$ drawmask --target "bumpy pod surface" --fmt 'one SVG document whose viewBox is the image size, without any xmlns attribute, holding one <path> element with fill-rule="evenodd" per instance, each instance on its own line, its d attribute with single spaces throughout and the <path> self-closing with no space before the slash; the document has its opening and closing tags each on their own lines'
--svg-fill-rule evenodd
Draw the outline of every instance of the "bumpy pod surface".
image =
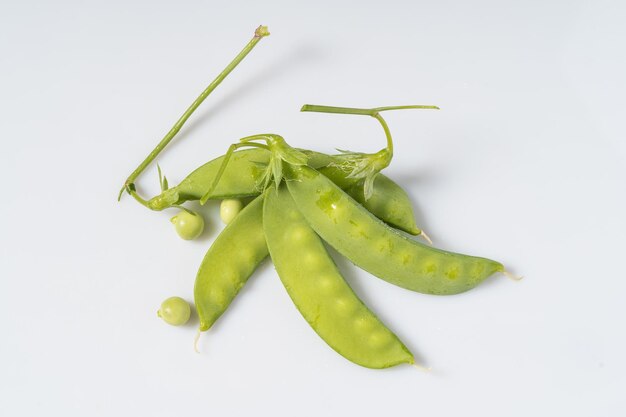
<svg viewBox="0 0 626 417">
<path fill-rule="evenodd" d="M 360 180 L 352 185 L 346 184 L 346 187 L 340 187 L 349 195 L 374 215 L 388 224 L 413 235 L 419 235 L 422 231 L 416 224 L 412 205 L 406 192 L 396 183 L 389 178 L 379 173 L 374 180 L 374 191 L 370 198 L 366 200 L 364 193 L 364 180 Z M 340 186 L 340 179 L 335 176 L 337 173 L 336 169 L 328 167 L 319 168 L 320 173 L 327 177 Z"/>
<path fill-rule="evenodd" d="M 270 189 L 266 192 L 264 208 L 264 228 L 271 257 L 282 282 L 297 308 L 310 325 L 327 344 L 347 359 L 362 366 L 370 368 L 385 368 L 404 363 L 414 363 L 413 356 L 400 340 L 363 304 L 343 278 L 319 237 L 311 228 L 298 210 L 284 183 L 279 190 Z"/>
<path fill-rule="evenodd" d="M 227 225 L 211 246 L 205 256 L 197 274 L 194 290 L 194 298 L 196 307 L 200 320 L 200 331 L 207 331 L 227 308 L 239 291 L 259 265 L 268 255 L 268 251 L 265 239 L 262 221 L 263 211 L 263 197 L 257 197 L 236 216 L 232 222 Z"/>
<path fill-rule="evenodd" d="M 420 230 L 416 225 L 411 202 L 402 188 L 390 179 L 381 174 L 376 177 L 373 196 L 368 200 L 364 200 L 363 182 L 354 179 L 346 178 L 347 173 L 336 167 L 329 166 L 333 161 L 333 156 L 311 151 L 303 151 L 309 158 L 308 165 L 318 169 L 336 183 L 380 219 L 397 228 L 412 234 L 419 234 Z M 270 152 L 263 149 L 250 149 L 234 152 L 216 188 L 209 198 L 214 199 L 234 199 L 260 195 L 262 187 L 262 180 L 266 164 L 269 162 Z M 180 183 L 149 200 L 148 205 L 152 210 L 160 210 L 189 201 L 200 200 L 212 184 L 224 158 L 223 156 L 206 163 L 192 172 Z"/>
<path fill-rule="evenodd" d="M 501 264 L 492 260 L 449 252 L 433 248 L 411 239 L 386 225 L 371 214 L 327 178 L 316 171 L 305 166 L 289 168 L 287 186 L 300 211 L 314 230 L 327 242 L 339 252 L 358 266 L 378 277 L 401 287 L 427 294 L 447 295 L 461 293 L 474 287 L 494 273 L 505 270 Z"/>
</svg>

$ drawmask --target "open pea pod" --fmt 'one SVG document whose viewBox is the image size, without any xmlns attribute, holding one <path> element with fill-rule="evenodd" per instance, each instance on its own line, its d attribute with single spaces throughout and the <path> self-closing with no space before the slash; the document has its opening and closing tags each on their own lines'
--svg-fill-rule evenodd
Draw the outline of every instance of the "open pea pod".
<svg viewBox="0 0 626 417">
<path fill-rule="evenodd" d="M 390 179 L 381 174 L 377 176 L 374 185 L 374 192 L 370 199 L 364 200 L 363 182 L 346 177 L 346 172 L 332 166 L 333 156 L 311 151 L 304 151 L 309 158 L 308 165 L 319 170 L 341 186 L 348 193 L 376 216 L 387 223 L 408 233 L 416 235 L 422 231 L 416 226 L 411 203 L 403 189 Z M 249 149 L 234 152 L 219 182 L 210 197 L 216 199 L 242 198 L 259 195 L 261 191 L 264 166 L 269 162 L 270 152 L 263 149 Z M 189 201 L 199 200 L 210 187 L 223 161 L 224 155 L 197 168 L 177 185 L 164 191 L 147 202 L 148 207 L 154 210 L 160 210 Z"/>
<path fill-rule="evenodd" d="M 399 339 L 363 304 L 344 279 L 324 246 L 322 241 L 299 212 L 285 185 L 283 183 L 278 190 L 272 188 L 267 190 L 264 203 L 263 224 L 270 254 L 279 276 L 290 297 L 302 315 L 322 339 L 332 348 L 350 361 L 368 368 L 385 368 L 404 363 L 414 364 L 413 355 Z"/>
<path fill-rule="evenodd" d="M 448 295 L 464 292 L 474 287 L 494 273 L 504 271 L 503 265 L 493 260 L 454 253 L 436 249 L 413 240 L 386 225 L 371 214 L 330 180 L 316 171 L 306 166 L 290 166 L 287 173 L 287 186 L 300 211 L 314 230 L 327 242 L 339 252 L 358 266 L 378 277 L 401 287 L 428 294 Z"/>
<path fill-rule="evenodd" d="M 243 286 L 259 265 L 267 257 L 268 252 L 263 229 L 263 197 L 259 196 L 244 208 L 224 229 L 211 246 L 205 256 L 197 274 L 194 290 L 195 305 L 200 319 L 200 331 L 207 331 L 227 308 Z"/>
</svg>

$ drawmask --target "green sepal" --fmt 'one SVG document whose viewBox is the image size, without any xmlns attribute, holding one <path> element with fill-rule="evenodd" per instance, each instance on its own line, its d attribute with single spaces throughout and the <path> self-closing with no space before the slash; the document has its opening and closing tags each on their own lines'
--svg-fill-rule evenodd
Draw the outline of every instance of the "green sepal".
<svg viewBox="0 0 626 417">
<path fill-rule="evenodd" d="M 167 208 L 175 206 L 179 203 L 180 197 L 176 187 L 163 191 L 160 195 L 154 197 L 147 202 L 147 205 L 151 210 L 160 211 Z"/>
<path fill-rule="evenodd" d="M 162 173 L 162 171 L 159 164 L 157 164 L 158 174 L 159 178 L 159 182 L 161 189 L 162 192 L 166 191 L 169 187 L 168 188 L 168 183 L 167 179 Z"/>
</svg>

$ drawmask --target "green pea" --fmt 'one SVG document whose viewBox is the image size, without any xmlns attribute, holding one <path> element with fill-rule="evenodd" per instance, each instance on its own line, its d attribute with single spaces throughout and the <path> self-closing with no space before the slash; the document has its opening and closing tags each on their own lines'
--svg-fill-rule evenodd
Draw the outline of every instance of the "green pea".
<svg viewBox="0 0 626 417">
<path fill-rule="evenodd" d="M 344 357 L 355 363 L 368 368 L 385 368 L 404 363 L 414 364 L 413 356 L 403 343 L 362 303 L 344 279 L 326 250 L 322 241 L 299 212 L 284 183 L 278 190 L 270 189 L 266 190 L 263 217 L 263 223 L 270 254 L 280 278 L 289 295 L 299 311 L 311 326 L 328 345 Z M 306 256 L 312 257 L 317 262 L 303 265 L 302 260 Z"/>
<path fill-rule="evenodd" d="M 225 224 L 229 224 L 237 215 L 243 208 L 243 204 L 241 200 L 237 199 L 226 199 L 221 202 L 220 207 L 220 216 L 222 220 Z"/>
<path fill-rule="evenodd" d="M 162 301 L 160 309 L 157 312 L 158 317 L 162 318 L 167 323 L 171 325 L 177 326 L 185 324 L 189 320 L 191 312 L 189 304 L 182 298 L 175 296 Z"/>
<path fill-rule="evenodd" d="M 178 214 L 169 220 L 174 224 L 176 231 L 181 238 L 187 240 L 193 240 L 202 234 L 204 227 L 204 221 L 201 215 L 191 212 L 182 209 Z"/>
<path fill-rule="evenodd" d="M 446 295 L 464 292 L 476 286 L 489 276 L 504 269 L 502 264 L 492 260 L 444 251 L 422 244 L 405 236 L 384 224 L 347 195 L 337 186 L 327 178 L 311 168 L 303 167 L 291 167 L 288 174 L 293 180 L 286 183 L 300 211 L 314 230 L 329 244 L 359 267 L 393 284 L 422 293 Z"/>
<path fill-rule="evenodd" d="M 227 225 L 208 250 L 197 273 L 194 290 L 194 300 L 200 320 L 200 331 L 207 331 L 223 313 L 258 266 L 267 257 L 268 252 L 263 229 L 262 219 L 263 197 L 259 196 L 249 204 Z"/>
</svg>

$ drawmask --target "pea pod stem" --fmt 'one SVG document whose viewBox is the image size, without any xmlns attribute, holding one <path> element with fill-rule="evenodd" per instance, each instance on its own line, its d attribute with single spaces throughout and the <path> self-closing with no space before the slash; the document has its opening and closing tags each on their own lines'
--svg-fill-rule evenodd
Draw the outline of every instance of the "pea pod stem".
<svg viewBox="0 0 626 417">
<path fill-rule="evenodd" d="M 154 159 L 155 159 L 177 134 L 188 119 L 193 113 L 211 93 L 248 54 L 262 38 L 269 35 L 266 26 L 259 26 L 255 31 L 254 36 L 243 49 L 209 85 L 205 89 L 188 108 L 163 138 L 138 167 L 134 170 L 126 180 L 118 196 L 118 202 L 125 190 L 141 203 L 141 201 L 137 199 L 136 192 L 131 186 L 137 178 Z"/>
<path fill-rule="evenodd" d="M 379 113 L 383 111 L 410 109 L 432 109 L 439 110 L 439 107 L 432 105 L 412 105 L 390 106 L 380 107 L 367 109 L 363 108 L 339 107 L 334 106 L 318 105 L 304 104 L 301 109 L 302 112 L 316 112 L 342 114 L 365 115 L 373 117 L 379 121 L 383 128 L 387 139 L 387 149 L 390 155 L 390 160 L 393 153 L 393 143 L 388 125 Z"/>
</svg>

